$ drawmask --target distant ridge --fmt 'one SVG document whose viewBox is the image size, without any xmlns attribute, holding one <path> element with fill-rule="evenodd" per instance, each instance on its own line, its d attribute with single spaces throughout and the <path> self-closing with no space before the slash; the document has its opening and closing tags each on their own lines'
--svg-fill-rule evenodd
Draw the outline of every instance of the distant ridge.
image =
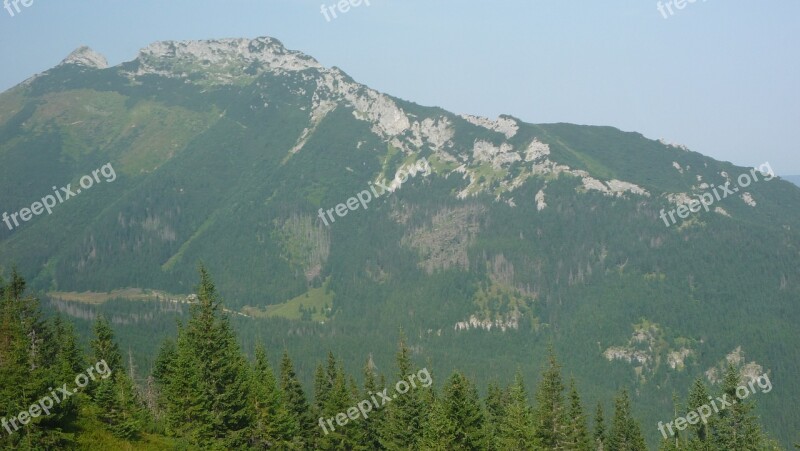
<svg viewBox="0 0 800 451">
<path fill-rule="evenodd" d="M 800 175 L 791 175 L 787 176 L 782 176 L 781 178 L 790 182 L 800 187 Z"/>
</svg>

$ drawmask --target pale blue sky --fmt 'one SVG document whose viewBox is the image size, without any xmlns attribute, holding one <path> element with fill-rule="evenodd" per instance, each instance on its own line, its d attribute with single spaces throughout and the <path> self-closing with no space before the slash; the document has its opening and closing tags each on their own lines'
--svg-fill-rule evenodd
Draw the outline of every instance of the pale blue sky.
<svg viewBox="0 0 800 451">
<path fill-rule="evenodd" d="M 333 4 L 335 0 L 140 0 L 123 2 L 118 0 L 37 0 L 13 17 L 0 8 L 0 62 L 0 90 L 6 90 L 35 73 L 51 68 L 76 47 L 86 44 L 107 57 L 112 65 L 134 59 L 139 49 L 154 41 L 234 37 L 272 36 L 282 41 L 288 48 L 303 51 L 326 65 L 340 67 L 356 80 L 384 92 L 424 105 L 440 106 L 451 111 L 493 117 L 506 113 L 534 123 L 563 122 L 612 126 L 688 145 L 691 149 L 722 160 L 752 166 L 768 161 L 778 174 L 800 174 L 800 26 L 800 0 L 696 0 L 665 20 L 652 0 L 620 0 L 613 2 L 565 0 L 372 0 L 327 23 L 320 11 L 321 3 Z"/>
</svg>

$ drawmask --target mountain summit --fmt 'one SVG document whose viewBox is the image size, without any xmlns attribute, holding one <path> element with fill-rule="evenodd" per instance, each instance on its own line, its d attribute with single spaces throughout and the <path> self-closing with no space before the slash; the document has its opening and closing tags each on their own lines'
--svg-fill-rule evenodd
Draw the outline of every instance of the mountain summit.
<svg viewBox="0 0 800 451">
<path fill-rule="evenodd" d="M 75 50 L 62 61 L 59 65 L 75 64 L 97 69 L 104 69 L 109 66 L 105 57 L 86 46 L 82 46 Z"/>
<path fill-rule="evenodd" d="M 190 76 L 203 76 L 205 81 L 212 83 L 229 84 L 241 79 L 251 77 L 260 72 L 265 71 L 273 72 L 282 70 L 292 72 L 301 71 L 312 68 L 323 69 L 316 60 L 299 52 L 287 50 L 279 40 L 264 37 L 254 39 L 226 39 L 203 41 L 170 41 L 156 42 L 141 50 L 136 60 L 141 66 L 137 76 L 149 73 L 156 73 L 166 76 L 177 76 L 182 78 Z"/>
</svg>

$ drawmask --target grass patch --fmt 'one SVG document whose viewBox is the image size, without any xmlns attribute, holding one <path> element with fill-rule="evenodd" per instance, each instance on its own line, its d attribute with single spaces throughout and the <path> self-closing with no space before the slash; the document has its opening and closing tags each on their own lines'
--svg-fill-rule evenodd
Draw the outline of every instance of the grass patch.
<svg viewBox="0 0 800 451">
<path fill-rule="evenodd" d="M 139 288 L 125 288 L 102 293 L 89 291 L 85 292 L 68 292 L 52 291 L 46 293 L 50 298 L 96 305 L 102 304 L 112 299 L 123 299 L 137 301 L 179 299 L 183 300 L 188 296 L 184 295 L 176 295 L 156 290 L 152 290 Z"/>
<path fill-rule="evenodd" d="M 172 438 L 156 434 L 142 433 L 137 441 L 126 441 L 113 436 L 98 419 L 100 412 L 96 406 L 82 406 L 80 419 L 76 425 L 77 429 L 75 436 L 77 449 L 88 450 L 118 450 L 122 451 L 145 450 L 155 451 L 169 449 L 182 449 L 180 442 Z"/>
<path fill-rule="evenodd" d="M 306 311 L 311 311 L 310 320 L 320 322 L 327 320 L 326 311 L 333 308 L 333 303 L 334 293 L 328 289 L 330 279 L 326 279 L 322 287 L 310 289 L 305 293 L 298 296 L 284 303 L 267 306 L 264 310 L 253 307 L 244 307 L 241 312 L 247 315 L 259 318 L 283 318 L 291 320 L 299 320 L 303 319 L 303 312 L 301 308 Z"/>
</svg>

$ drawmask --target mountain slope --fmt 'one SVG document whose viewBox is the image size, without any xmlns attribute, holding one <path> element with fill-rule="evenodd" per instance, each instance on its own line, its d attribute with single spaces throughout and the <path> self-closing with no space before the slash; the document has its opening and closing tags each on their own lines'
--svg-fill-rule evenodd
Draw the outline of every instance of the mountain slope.
<svg viewBox="0 0 800 451">
<path fill-rule="evenodd" d="M 796 175 L 791 175 L 793 176 L 786 176 L 782 177 L 783 179 L 795 184 L 796 185 L 800 186 L 800 176 Z"/>
<path fill-rule="evenodd" d="M 305 353 L 307 368 L 331 347 L 355 369 L 372 352 L 378 365 L 389 366 L 400 326 L 407 332 L 416 351 L 443 370 L 457 366 L 484 382 L 500 371 L 509 376 L 517 366 L 538 370 L 548 342 L 553 342 L 568 369 L 594 382 L 585 392 L 607 396 L 622 385 L 637 389 L 636 407 L 653 423 L 671 417 L 671 396 L 737 349 L 774 377 L 775 391 L 759 400 L 768 426 L 786 440 L 800 423 L 798 413 L 778 414 L 800 396 L 788 377 L 798 372 L 798 238 L 800 191 L 788 183 L 672 145 L 612 128 L 559 124 L 529 124 L 508 115 L 492 120 L 422 106 L 379 93 L 271 38 L 156 43 L 142 50 L 136 60 L 112 67 L 90 49 L 80 48 L 60 65 L 0 95 L 0 186 L 5 194 L 0 211 L 15 212 L 51 193 L 53 186 L 79 185 L 81 177 L 110 162 L 117 177 L 12 230 L 0 225 L 0 270 L 15 262 L 36 288 L 49 292 L 105 292 L 129 287 L 192 294 L 198 260 L 207 263 L 229 308 L 251 315 L 313 293 L 314 314 L 265 319 L 236 317 L 245 336 Z M 744 174 L 761 175 L 757 182 L 668 227 L 659 214 Z M 363 207 L 323 223 L 320 214 L 382 183 L 387 191 Z M 424 161 L 431 169 L 400 182 L 398 173 Z"/>
</svg>

